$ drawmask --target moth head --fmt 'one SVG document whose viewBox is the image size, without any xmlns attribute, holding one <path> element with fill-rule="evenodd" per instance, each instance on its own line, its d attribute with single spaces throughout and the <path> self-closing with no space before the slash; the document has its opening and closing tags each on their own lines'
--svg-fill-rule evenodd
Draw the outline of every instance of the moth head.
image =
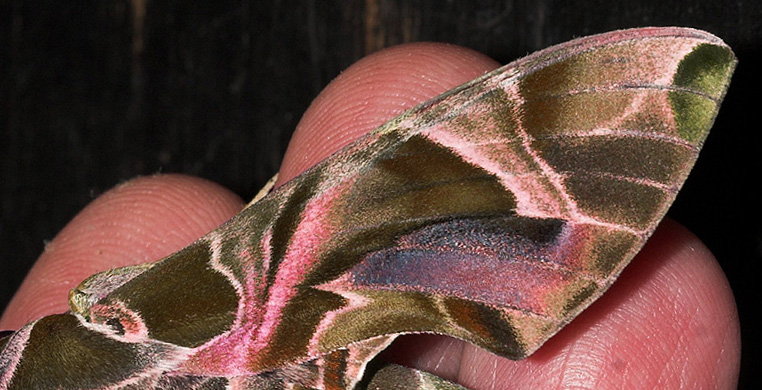
<svg viewBox="0 0 762 390">
<path fill-rule="evenodd" d="M 85 319 L 90 320 L 90 313 L 92 306 L 116 289 L 153 266 L 153 264 L 142 264 L 118 268 L 106 271 L 90 276 L 70 291 L 68 297 L 70 309 L 73 313 L 83 316 Z"/>
</svg>

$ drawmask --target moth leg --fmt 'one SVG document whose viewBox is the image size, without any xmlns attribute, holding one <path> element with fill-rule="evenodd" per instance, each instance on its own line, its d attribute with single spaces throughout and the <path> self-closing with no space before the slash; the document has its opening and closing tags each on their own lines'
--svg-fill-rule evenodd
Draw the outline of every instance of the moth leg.
<svg viewBox="0 0 762 390">
<path fill-rule="evenodd" d="M 367 386 L 367 390 L 468 390 L 467 388 L 444 379 L 432 374 L 419 370 L 394 364 L 389 364 L 380 369 L 372 378 Z"/>
<path fill-rule="evenodd" d="M 265 184 L 258 192 L 255 196 L 245 207 L 248 207 L 255 203 L 271 192 L 278 177 L 277 172 L 273 177 L 268 180 Z"/>
</svg>

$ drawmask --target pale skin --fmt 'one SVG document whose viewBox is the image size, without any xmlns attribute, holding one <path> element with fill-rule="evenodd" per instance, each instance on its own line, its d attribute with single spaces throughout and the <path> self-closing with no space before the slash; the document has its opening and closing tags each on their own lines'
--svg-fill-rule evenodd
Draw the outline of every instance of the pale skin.
<svg viewBox="0 0 762 390">
<path fill-rule="evenodd" d="M 712 254 L 695 236 L 673 221 L 665 221 L 611 289 L 598 301 L 527 360 L 511 362 L 459 341 L 436 336 L 409 336 L 397 341 L 382 357 L 432 372 L 473 389 L 568 388 L 736 388 L 740 361 L 740 330 L 735 303 L 727 280 Z M 67 310 L 66 292 L 87 276 L 109 268 L 156 260 L 179 250 L 238 212 L 245 203 L 231 192 L 209 181 L 181 175 L 159 175 L 137 178 L 120 185 L 94 200 L 50 242 L 0 319 L 0 329 L 16 329 L 32 319 Z M 292 139 L 281 167 L 278 186 L 344 145 L 414 105 L 469 80 L 500 65 L 485 56 L 460 47 L 436 44 L 414 44 L 388 49 L 365 58 L 342 73 L 317 97 L 302 119 Z"/>
</svg>

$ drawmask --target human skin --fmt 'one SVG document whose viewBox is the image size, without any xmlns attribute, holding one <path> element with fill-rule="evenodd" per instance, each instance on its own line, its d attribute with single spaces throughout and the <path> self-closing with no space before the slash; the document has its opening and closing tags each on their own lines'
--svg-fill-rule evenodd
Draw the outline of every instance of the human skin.
<svg viewBox="0 0 762 390">
<path fill-rule="evenodd" d="M 734 299 L 725 276 L 711 253 L 696 237 L 675 222 L 666 220 L 607 293 L 529 358 L 518 362 L 501 358 L 463 342 L 440 336 L 403 336 L 381 357 L 429 371 L 474 389 L 567 388 L 706 388 L 735 389 L 740 363 L 740 331 Z M 16 329 L 37 317 L 67 311 L 67 291 L 93 273 L 115 267 L 157 260 L 186 246 L 238 212 L 244 204 L 239 197 L 214 183 L 184 175 L 158 175 L 138 178 L 123 183 L 94 200 L 49 243 L 1 317 L 0 329 Z M 281 184 L 353 140 L 413 106 L 498 66 L 494 61 L 478 53 L 460 47 L 438 44 L 411 44 L 388 49 L 362 59 L 335 79 L 314 101 L 299 124 L 285 155 L 277 185 Z"/>
</svg>

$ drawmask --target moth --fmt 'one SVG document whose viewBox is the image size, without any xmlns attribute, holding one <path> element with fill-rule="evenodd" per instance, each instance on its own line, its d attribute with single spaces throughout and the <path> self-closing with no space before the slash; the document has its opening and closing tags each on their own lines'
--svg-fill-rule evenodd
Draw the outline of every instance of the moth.
<svg viewBox="0 0 762 390">
<path fill-rule="evenodd" d="M 519 360 L 532 353 L 606 291 L 652 233 L 688 175 L 718 111 L 737 61 L 729 47 L 712 34 L 687 28 L 641 28 L 581 38 L 534 53 L 409 110 L 275 190 L 268 188 L 237 216 L 188 247 L 155 263 L 115 269 L 91 276 L 70 292 L 70 312 L 37 319 L 0 341 L 0 389 L 464 389 L 457 385 L 418 370 L 392 365 L 369 368 L 369 362 L 400 334 L 435 333 L 460 338 L 501 356 Z"/>
</svg>

